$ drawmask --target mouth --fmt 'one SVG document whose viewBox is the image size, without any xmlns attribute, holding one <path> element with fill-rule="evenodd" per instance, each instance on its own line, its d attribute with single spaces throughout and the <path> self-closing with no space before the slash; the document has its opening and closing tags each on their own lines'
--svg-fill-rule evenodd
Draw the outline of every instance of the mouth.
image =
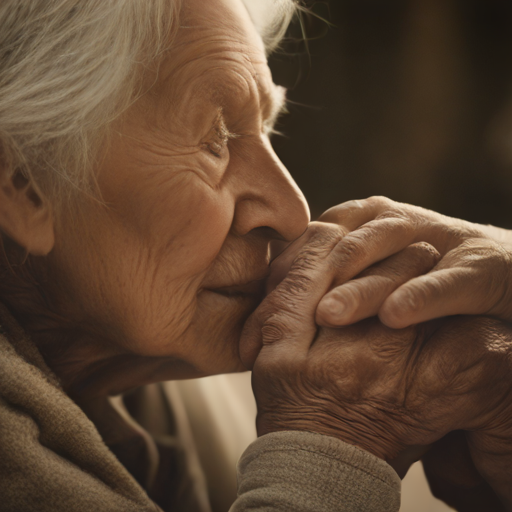
<svg viewBox="0 0 512 512">
<path fill-rule="evenodd" d="M 242 284 L 208 289 L 206 290 L 229 298 L 239 299 L 250 298 L 262 299 L 265 294 L 265 287 L 266 279 L 259 279 Z"/>
</svg>

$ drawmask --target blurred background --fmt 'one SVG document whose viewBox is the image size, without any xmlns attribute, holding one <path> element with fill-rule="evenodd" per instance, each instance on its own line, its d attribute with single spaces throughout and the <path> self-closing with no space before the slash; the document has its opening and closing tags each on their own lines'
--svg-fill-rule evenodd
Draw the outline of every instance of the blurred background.
<svg viewBox="0 0 512 512">
<path fill-rule="evenodd" d="M 285 43 L 270 61 L 276 83 L 289 87 L 289 114 L 282 119 L 279 128 L 284 135 L 273 139 L 277 152 L 304 192 L 315 217 L 331 206 L 344 201 L 378 194 L 469 220 L 512 228 L 512 2 L 504 0 L 344 0 L 306 1 L 316 16 L 304 16 L 302 24 L 295 22 Z M 303 41 L 302 28 L 307 36 L 307 44 Z"/>
<path fill-rule="evenodd" d="M 282 119 L 279 128 L 283 135 L 274 137 L 273 142 L 278 154 L 306 195 L 314 218 L 331 206 L 352 199 L 383 195 L 467 220 L 512 228 L 512 2 L 505 0 L 306 0 L 315 16 L 303 16 L 302 24 L 295 22 L 282 49 L 270 59 L 275 81 L 289 89 L 289 114 Z M 402 512 L 438 512 L 450 510 L 431 496 L 420 466 L 416 464 L 404 480 Z"/>
</svg>

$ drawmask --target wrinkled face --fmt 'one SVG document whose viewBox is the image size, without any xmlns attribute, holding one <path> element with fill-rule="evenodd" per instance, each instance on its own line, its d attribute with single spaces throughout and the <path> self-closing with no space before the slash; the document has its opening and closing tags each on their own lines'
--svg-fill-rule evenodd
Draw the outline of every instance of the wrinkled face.
<svg viewBox="0 0 512 512">
<path fill-rule="evenodd" d="M 261 300 L 262 282 L 268 272 L 268 245 L 273 238 L 293 240 L 305 230 L 309 217 L 304 198 L 271 148 L 268 134 L 283 100 L 283 92 L 273 84 L 260 39 L 240 0 L 186 0 L 177 37 L 150 89 L 116 125 L 96 176 L 107 207 L 93 201 L 85 208 L 86 230 L 61 220 L 54 257 L 66 281 L 68 314 L 120 351 L 150 356 L 172 356 L 193 366 L 199 374 L 239 370 L 238 341 L 244 321 Z"/>
</svg>

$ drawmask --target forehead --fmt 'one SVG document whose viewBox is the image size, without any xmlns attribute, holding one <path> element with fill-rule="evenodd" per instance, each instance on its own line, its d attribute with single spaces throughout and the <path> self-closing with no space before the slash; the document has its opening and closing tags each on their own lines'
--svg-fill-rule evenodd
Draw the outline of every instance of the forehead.
<svg viewBox="0 0 512 512">
<path fill-rule="evenodd" d="M 248 93 L 257 94 L 262 103 L 272 102 L 275 89 L 266 60 L 264 45 L 247 12 L 242 0 L 185 0 L 181 17 L 180 25 L 171 49 L 164 58 L 159 74 L 157 88 L 163 88 L 173 96 L 183 94 L 187 90 L 217 99 L 230 98 L 232 102 Z"/>
</svg>

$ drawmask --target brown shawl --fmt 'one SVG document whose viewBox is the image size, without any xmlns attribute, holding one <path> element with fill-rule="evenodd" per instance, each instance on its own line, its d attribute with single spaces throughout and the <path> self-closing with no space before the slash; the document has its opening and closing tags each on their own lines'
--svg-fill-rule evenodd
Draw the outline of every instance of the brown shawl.
<svg viewBox="0 0 512 512">
<path fill-rule="evenodd" d="M 151 451 L 155 451 L 155 444 L 143 429 L 126 422 L 114 409 L 104 405 L 102 423 L 109 426 L 100 434 L 97 427 L 84 412 L 62 389 L 57 378 L 47 366 L 37 348 L 12 317 L 4 306 L 0 305 L 0 511 L 45 512 L 100 511 L 107 512 L 199 510 L 190 484 L 187 480 L 179 450 L 171 443 L 157 448 L 158 467 L 150 470 Z M 123 465 L 130 468 L 132 475 Z"/>
</svg>

